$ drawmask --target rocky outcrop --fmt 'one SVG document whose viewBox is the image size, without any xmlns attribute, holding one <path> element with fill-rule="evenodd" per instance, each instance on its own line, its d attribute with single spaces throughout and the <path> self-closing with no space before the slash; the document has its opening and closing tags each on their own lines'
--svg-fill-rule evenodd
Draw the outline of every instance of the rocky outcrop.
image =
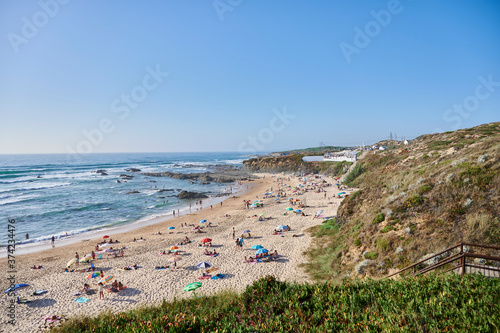
<svg viewBox="0 0 500 333">
<path fill-rule="evenodd" d="M 204 194 L 195 192 L 183 191 L 177 195 L 177 198 L 182 199 L 195 199 L 204 198 L 208 198 L 208 196 Z"/>
<path fill-rule="evenodd" d="M 125 169 L 125 171 L 130 172 L 140 172 L 141 170 L 142 169 L 131 168 L 127 168 L 129 169 Z"/>
<path fill-rule="evenodd" d="M 128 192 L 125 194 L 136 194 L 141 193 L 139 191 L 135 190 L 133 191 Z"/>
<path fill-rule="evenodd" d="M 251 176 L 248 172 L 238 169 L 230 169 L 232 170 L 219 171 L 200 173 L 185 173 L 163 172 L 158 172 L 154 173 L 150 172 L 146 173 L 142 173 L 142 175 L 154 177 L 171 177 L 169 178 L 188 180 L 196 182 L 200 184 L 209 184 L 210 182 L 221 183 L 231 183 L 237 181 L 248 180 Z"/>
</svg>

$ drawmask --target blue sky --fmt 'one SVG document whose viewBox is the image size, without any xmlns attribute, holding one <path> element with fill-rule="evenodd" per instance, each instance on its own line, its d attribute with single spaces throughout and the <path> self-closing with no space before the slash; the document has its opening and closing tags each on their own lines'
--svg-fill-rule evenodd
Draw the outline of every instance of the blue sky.
<svg viewBox="0 0 500 333">
<path fill-rule="evenodd" d="M 317 146 L 321 142 L 330 145 L 359 145 L 364 141 L 368 144 L 388 137 L 390 132 L 410 139 L 422 134 L 468 127 L 499 120 L 500 92 L 500 1 L 343 1 L 227 0 L 205 1 L 79 1 L 57 0 L 23 1 L 7 0 L 0 3 L 0 153 L 170 152 L 189 151 L 269 151 Z"/>
</svg>

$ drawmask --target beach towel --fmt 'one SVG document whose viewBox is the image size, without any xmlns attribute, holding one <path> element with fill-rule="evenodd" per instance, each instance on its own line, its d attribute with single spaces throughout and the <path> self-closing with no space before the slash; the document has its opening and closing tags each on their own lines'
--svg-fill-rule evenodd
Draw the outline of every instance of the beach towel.
<svg viewBox="0 0 500 333">
<path fill-rule="evenodd" d="M 74 302 L 81 303 L 85 303 L 89 301 L 90 301 L 90 299 L 83 297 L 78 297 L 78 298 L 74 300 Z"/>
<path fill-rule="evenodd" d="M 156 270 L 167 269 L 169 269 L 169 267 L 155 267 Z"/>
<path fill-rule="evenodd" d="M 20 299 L 18 296 L 16 302 L 18 304 L 25 304 L 30 302 L 32 301 L 22 298 Z"/>
<path fill-rule="evenodd" d="M 51 323 L 61 319 L 64 317 L 62 316 L 46 316 L 42 317 L 42 320 L 44 320 Z"/>
<path fill-rule="evenodd" d="M 197 279 L 203 280 L 206 279 L 209 279 L 213 276 L 209 275 L 205 275 L 207 276 L 202 276 Z"/>
<path fill-rule="evenodd" d="M 220 268 L 213 267 L 211 268 L 206 270 L 206 273 L 210 273 L 219 269 Z"/>
<path fill-rule="evenodd" d="M 222 278 L 223 278 L 226 276 L 222 274 L 218 274 L 210 278 L 216 280 Z"/>
<path fill-rule="evenodd" d="M 37 290 L 35 291 L 30 293 L 30 295 L 37 296 L 37 295 L 41 295 L 45 293 L 47 293 L 47 291 L 45 290 Z"/>
</svg>

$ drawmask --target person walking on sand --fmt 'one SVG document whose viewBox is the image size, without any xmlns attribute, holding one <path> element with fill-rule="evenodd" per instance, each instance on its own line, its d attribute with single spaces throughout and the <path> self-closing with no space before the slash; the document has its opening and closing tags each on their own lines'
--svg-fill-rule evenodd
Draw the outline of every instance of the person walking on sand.
<svg viewBox="0 0 500 333">
<path fill-rule="evenodd" d="M 75 256 L 76 260 L 76 264 L 79 265 L 79 254 L 76 252 Z"/>
<path fill-rule="evenodd" d="M 235 238 L 235 230 L 233 226 L 232 233 L 233 241 Z"/>
<path fill-rule="evenodd" d="M 175 219 L 175 210 L 173 210 L 173 216 Z"/>
<path fill-rule="evenodd" d="M 55 246 L 55 238 L 56 237 L 52 236 L 51 241 L 52 248 L 56 247 Z"/>
<path fill-rule="evenodd" d="M 104 299 L 104 290 L 103 283 L 101 282 L 98 283 L 99 288 L 98 289 L 99 295 L 99 299 Z"/>
</svg>

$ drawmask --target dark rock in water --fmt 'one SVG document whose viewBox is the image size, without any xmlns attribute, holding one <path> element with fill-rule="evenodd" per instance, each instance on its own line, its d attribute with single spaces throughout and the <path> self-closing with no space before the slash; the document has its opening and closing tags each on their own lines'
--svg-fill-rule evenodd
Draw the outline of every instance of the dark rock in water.
<svg viewBox="0 0 500 333">
<path fill-rule="evenodd" d="M 133 191 L 131 191 L 125 194 L 136 194 L 141 193 L 139 191 L 135 190 Z"/>
<path fill-rule="evenodd" d="M 176 191 L 180 191 L 179 192 L 183 190 L 181 189 L 176 189 Z"/>
<path fill-rule="evenodd" d="M 130 169 L 125 169 L 125 171 L 132 172 L 139 172 L 142 170 L 134 168 L 128 168 Z"/>
<path fill-rule="evenodd" d="M 176 196 L 180 199 L 192 199 L 203 198 L 207 198 L 209 197 L 204 194 L 195 192 L 183 191 Z"/>
<path fill-rule="evenodd" d="M 116 180 L 117 183 L 121 183 L 121 181 L 120 180 Z"/>
<path fill-rule="evenodd" d="M 174 191 L 174 189 L 161 189 L 157 191 L 160 193 L 161 192 L 171 191 Z"/>
<path fill-rule="evenodd" d="M 102 176 L 106 176 L 109 175 L 105 172 L 100 172 L 99 174 Z"/>
<path fill-rule="evenodd" d="M 125 178 L 133 178 L 134 176 L 133 175 L 121 174 L 120 173 L 120 177 Z"/>
<path fill-rule="evenodd" d="M 98 169 L 100 170 L 96 170 L 95 173 L 106 173 L 106 170 L 102 169 Z"/>
</svg>

